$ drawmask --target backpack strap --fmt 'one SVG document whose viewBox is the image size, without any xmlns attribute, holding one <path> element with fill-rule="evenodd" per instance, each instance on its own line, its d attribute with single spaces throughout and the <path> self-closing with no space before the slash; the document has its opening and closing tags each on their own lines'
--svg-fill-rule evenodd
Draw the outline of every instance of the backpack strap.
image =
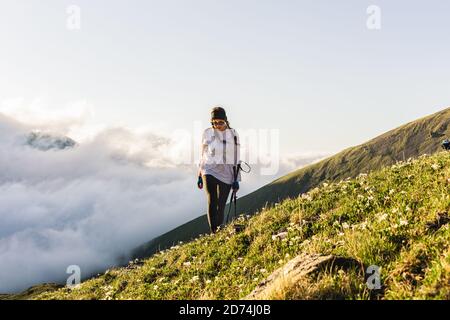
<svg viewBox="0 0 450 320">
<path fill-rule="evenodd" d="M 231 128 L 230 131 L 232 132 L 234 141 L 234 166 L 238 173 L 240 167 L 237 163 L 237 146 L 238 146 L 236 133 L 235 129 Z M 222 139 L 223 146 L 223 162 L 225 165 L 226 161 L 226 143 L 227 143 L 226 139 Z M 214 128 L 213 130 L 214 134 L 212 138 L 220 141 L 221 139 L 221 138 L 218 133 Z M 237 178 L 237 173 L 235 178 L 236 180 Z"/>
<path fill-rule="evenodd" d="M 238 165 L 237 160 L 237 154 L 238 148 L 237 137 L 236 133 L 234 129 L 232 129 L 234 142 L 234 164 L 233 168 L 234 178 L 233 176 L 234 181 L 238 181 L 238 179 L 240 172 L 241 168 L 240 163 Z"/>
<path fill-rule="evenodd" d="M 234 142 L 234 166 L 237 166 L 237 144 L 238 146 L 237 141 L 237 137 L 235 133 L 235 131 L 236 130 L 232 129 Z"/>
</svg>

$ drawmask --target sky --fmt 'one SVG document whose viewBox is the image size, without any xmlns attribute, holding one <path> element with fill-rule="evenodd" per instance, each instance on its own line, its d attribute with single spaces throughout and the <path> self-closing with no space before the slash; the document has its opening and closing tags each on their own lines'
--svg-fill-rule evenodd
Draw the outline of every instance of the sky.
<svg viewBox="0 0 450 320">
<path fill-rule="evenodd" d="M 445 1 L 324 1 L 218 1 L 202 0 L 180 1 L 71 1 L 51 0 L 45 1 L 3 0 L 0 15 L 0 103 L 15 101 L 15 107 L 40 104 L 55 109 L 89 108 L 96 117 L 90 120 L 92 130 L 100 125 L 118 125 L 134 127 L 156 126 L 169 132 L 174 126 L 192 130 L 192 122 L 197 121 L 208 127 L 210 106 L 221 104 L 226 108 L 230 122 L 235 128 L 264 128 L 280 130 L 280 152 L 335 152 L 362 142 L 404 123 L 445 108 L 448 104 L 450 92 L 448 75 L 450 46 L 448 40 L 450 4 Z M 381 10 L 381 30 L 369 30 L 366 25 L 368 17 L 367 8 L 375 3 Z M 67 29 L 68 5 L 80 7 L 80 29 Z"/>
<path fill-rule="evenodd" d="M 205 212 L 207 198 L 196 187 L 196 161 L 178 162 L 186 154 L 195 158 L 203 129 L 208 127 L 211 107 L 219 104 L 225 107 L 231 126 L 237 129 L 248 154 L 261 152 L 267 131 L 278 162 L 277 171 L 269 175 L 261 175 L 263 153 L 252 165 L 252 173 L 242 177 L 240 197 L 284 174 L 351 146 L 359 144 L 400 125 L 448 107 L 450 99 L 449 56 L 450 3 L 442 1 L 266 1 L 199 1 L 120 1 L 2 0 L 0 14 L 0 252 L 0 292 L 16 292 L 40 282 L 65 281 L 67 265 L 80 265 L 84 276 L 118 263 L 132 248 Z M 79 142 L 74 149 L 42 151 L 25 144 L 26 135 L 35 129 L 70 137 Z M 381 10 L 380 29 L 369 29 L 366 24 L 371 15 L 367 10 L 372 4 Z M 261 134 L 255 143 L 244 138 L 246 131 Z M 79 9 L 80 23 L 73 25 L 74 9 Z"/>
</svg>

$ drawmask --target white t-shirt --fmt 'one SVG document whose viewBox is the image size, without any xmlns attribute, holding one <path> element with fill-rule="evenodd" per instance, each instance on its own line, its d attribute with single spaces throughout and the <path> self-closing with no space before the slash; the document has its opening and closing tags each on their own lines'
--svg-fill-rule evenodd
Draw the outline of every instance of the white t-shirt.
<svg viewBox="0 0 450 320">
<path fill-rule="evenodd" d="M 203 133 L 199 167 L 202 175 L 208 174 L 212 175 L 221 181 L 228 184 L 232 184 L 234 180 L 233 177 L 233 166 L 240 163 L 240 141 L 239 136 L 236 130 L 227 128 L 223 131 L 212 128 L 206 128 Z M 237 181 L 241 181 L 241 174 L 239 170 L 238 174 Z M 237 145 L 235 145 L 234 136 L 237 138 Z"/>
</svg>

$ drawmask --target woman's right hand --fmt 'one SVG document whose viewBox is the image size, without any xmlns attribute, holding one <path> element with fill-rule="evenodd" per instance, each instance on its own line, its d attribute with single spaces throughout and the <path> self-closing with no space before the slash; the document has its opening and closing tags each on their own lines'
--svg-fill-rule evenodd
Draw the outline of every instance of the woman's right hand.
<svg viewBox="0 0 450 320">
<path fill-rule="evenodd" d="M 201 175 L 199 175 L 198 178 L 197 185 L 199 189 L 202 189 L 203 187 L 203 180 Z"/>
</svg>

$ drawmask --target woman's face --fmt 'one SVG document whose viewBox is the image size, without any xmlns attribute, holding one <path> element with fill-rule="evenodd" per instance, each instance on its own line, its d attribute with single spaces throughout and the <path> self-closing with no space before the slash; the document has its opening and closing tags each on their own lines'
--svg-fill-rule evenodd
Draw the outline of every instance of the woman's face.
<svg viewBox="0 0 450 320">
<path fill-rule="evenodd" d="M 217 129 L 221 131 L 222 131 L 226 130 L 227 126 L 226 122 L 224 120 L 218 119 L 213 119 L 212 121 L 215 129 Z"/>
</svg>

